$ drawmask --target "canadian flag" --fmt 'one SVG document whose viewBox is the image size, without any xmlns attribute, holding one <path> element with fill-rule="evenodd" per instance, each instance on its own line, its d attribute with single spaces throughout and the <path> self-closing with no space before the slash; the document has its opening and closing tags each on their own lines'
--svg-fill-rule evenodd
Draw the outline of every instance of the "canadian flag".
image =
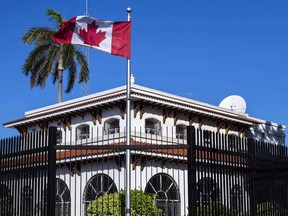
<svg viewBox="0 0 288 216">
<path fill-rule="evenodd" d="M 130 59 L 130 35 L 131 25 L 130 21 L 117 22 L 109 21 L 105 21 L 86 16 L 77 16 L 67 21 L 62 23 L 59 31 L 52 37 L 52 41 L 56 43 L 65 44 L 72 44 L 85 46 L 90 47 L 107 52 L 113 55 L 121 56 Z"/>
</svg>

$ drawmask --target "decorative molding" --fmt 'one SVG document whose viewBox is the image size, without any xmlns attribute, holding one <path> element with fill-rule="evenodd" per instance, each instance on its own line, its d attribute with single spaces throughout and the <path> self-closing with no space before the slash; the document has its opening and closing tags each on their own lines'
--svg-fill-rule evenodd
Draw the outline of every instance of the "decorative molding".
<svg viewBox="0 0 288 216">
<path fill-rule="evenodd" d="M 48 128 L 49 124 L 48 122 L 42 122 L 44 123 L 40 123 L 39 126 L 42 131 L 48 131 L 48 130 L 49 126 Z"/>
<path fill-rule="evenodd" d="M 66 164 L 67 167 L 70 171 L 71 176 L 74 176 L 76 174 L 79 176 L 81 176 L 81 163 L 79 162 L 72 162 L 68 164 Z"/>
<path fill-rule="evenodd" d="M 94 109 L 96 110 L 92 110 L 90 113 L 92 117 L 93 124 L 96 125 L 96 124 L 98 120 L 99 124 L 102 124 L 102 110 L 100 109 Z"/>
<path fill-rule="evenodd" d="M 198 117 L 198 128 L 201 129 L 202 129 L 203 121 L 202 123 L 202 118 L 200 117 Z"/>
<path fill-rule="evenodd" d="M 141 157 L 141 171 L 143 171 L 147 162 L 149 159 L 148 157 Z"/>
<path fill-rule="evenodd" d="M 217 131 L 215 132 L 219 133 L 222 128 L 224 125 L 225 124 L 221 122 L 217 122 Z"/>
<path fill-rule="evenodd" d="M 228 124 L 226 124 L 225 127 L 225 133 L 228 134 L 230 129 L 230 125 Z"/>
<path fill-rule="evenodd" d="M 238 136 L 240 136 L 244 137 L 246 132 L 246 128 L 242 127 L 238 127 Z"/>
<path fill-rule="evenodd" d="M 71 121 L 71 117 L 69 116 L 65 116 L 67 117 L 63 117 L 61 120 L 61 121 L 63 125 L 64 130 L 66 131 L 67 127 L 71 132 L 72 126 Z"/>
<path fill-rule="evenodd" d="M 166 120 L 170 115 L 171 111 L 167 109 L 163 109 L 163 124 L 165 124 Z"/>
<path fill-rule="evenodd" d="M 190 115 L 189 114 L 188 121 L 189 126 L 191 126 L 193 122 L 193 117 L 194 116 Z"/>
<path fill-rule="evenodd" d="M 132 170 L 135 170 L 138 162 L 140 159 L 140 157 L 132 157 Z"/>
<path fill-rule="evenodd" d="M 118 171 L 121 171 L 122 165 L 122 159 L 120 157 L 116 157 L 114 160 L 118 168 Z"/>
<path fill-rule="evenodd" d="M 134 102 L 134 117 L 135 119 L 139 111 L 140 117 L 140 119 L 142 119 L 144 112 L 144 107 L 143 103 Z"/>
<path fill-rule="evenodd" d="M 125 117 L 125 104 L 124 103 L 120 103 L 119 106 L 120 111 L 121 115 L 121 117 L 124 121 Z"/>
<path fill-rule="evenodd" d="M 175 110 L 174 113 L 174 125 L 175 127 L 179 118 L 179 116 L 177 112 Z"/>
<path fill-rule="evenodd" d="M 16 127 L 16 128 L 20 134 L 25 136 L 26 134 L 27 136 L 27 127 Z"/>
</svg>

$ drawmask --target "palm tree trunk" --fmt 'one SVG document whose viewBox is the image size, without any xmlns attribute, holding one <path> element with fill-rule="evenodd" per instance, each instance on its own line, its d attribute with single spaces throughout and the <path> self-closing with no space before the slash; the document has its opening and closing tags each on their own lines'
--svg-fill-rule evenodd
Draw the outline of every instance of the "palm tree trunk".
<svg viewBox="0 0 288 216">
<path fill-rule="evenodd" d="M 58 70 L 58 103 L 61 103 L 62 101 L 62 95 L 63 83 L 62 79 L 63 81 L 63 70 L 59 69 Z"/>
<path fill-rule="evenodd" d="M 60 52 L 58 66 L 57 70 L 58 72 L 58 103 L 61 103 L 62 102 L 63 82 L 63 69 L 64 71 L 63 64 L 63 55 L 62 50 L 63 45 L 61 43 Z"/>
</svg>

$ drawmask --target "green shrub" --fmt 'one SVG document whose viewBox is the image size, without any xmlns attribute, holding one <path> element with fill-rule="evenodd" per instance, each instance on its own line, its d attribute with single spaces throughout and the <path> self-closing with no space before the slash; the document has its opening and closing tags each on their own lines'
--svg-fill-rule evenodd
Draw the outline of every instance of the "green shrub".
<svg viewBox="0 0 288 216">
<path fill-rule="evenodd" d="M 205 205 L 201 205 L 197 207 L 197 215 L 224 215 L 225 211 L 225 207 L 224 206 L 219 204 L 220 205 L 214 204 L 203 204 Z"/>
<path fill-rule="evenodd" d="M 256 209 L 257 214 L 255 215 L 260 216 L 284 216 L 288 215 L 288 211 L 278 203 L 274 201 L 266 201 L 268 202 L 258 203 L 257 206 L 257 211 Z M 249 209 L 247 212 L 242 214 L 241 216 L 249 216 L 251 215 Z"/>
<path fill-rule="evenodd" d="M 97 199 L 90 202 L 85 212 L 87 216 L 125 216 L 125 191 L 121 189 L 121 193 L 105 194 Z M 147 194 L 140 190 L 131 190 L 130 194 L 131 216 L 143 216 L 141 215 L 150 216 L 160 216 L 162 211 L 156 206 L 155 195 Z"/>
<path fill-rule="evenodd" d="M 234 209 L 230 209 L 224 205 L 222 204 L 206 204 L 198 206 L 197 207 L 197 215 L 213 216 L 215 215 L 219 216 L 242 215 L 241 213 Z"/>
<path fill-rule="evenodd" d="M 287 209 L 283 208 L 280 204 L 274 201 L 268 201 L 263 203 L 257 204 L 257 216 L 265 215 L 269 216 L 276 215 L 282 216 L 287 215 Z"/>
</svg>

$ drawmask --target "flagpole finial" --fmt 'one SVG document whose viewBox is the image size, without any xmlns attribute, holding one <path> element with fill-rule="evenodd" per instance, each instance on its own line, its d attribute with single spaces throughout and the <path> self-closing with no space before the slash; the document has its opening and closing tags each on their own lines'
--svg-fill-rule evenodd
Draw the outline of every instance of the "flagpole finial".
<svg viewBox="0 0 288 216">
<path fill-rule="evenodd" d="M 132 10 L 129 6 L 126 10 L 127 13 L 131 13 L 132 11 Z"/>
</svg>

